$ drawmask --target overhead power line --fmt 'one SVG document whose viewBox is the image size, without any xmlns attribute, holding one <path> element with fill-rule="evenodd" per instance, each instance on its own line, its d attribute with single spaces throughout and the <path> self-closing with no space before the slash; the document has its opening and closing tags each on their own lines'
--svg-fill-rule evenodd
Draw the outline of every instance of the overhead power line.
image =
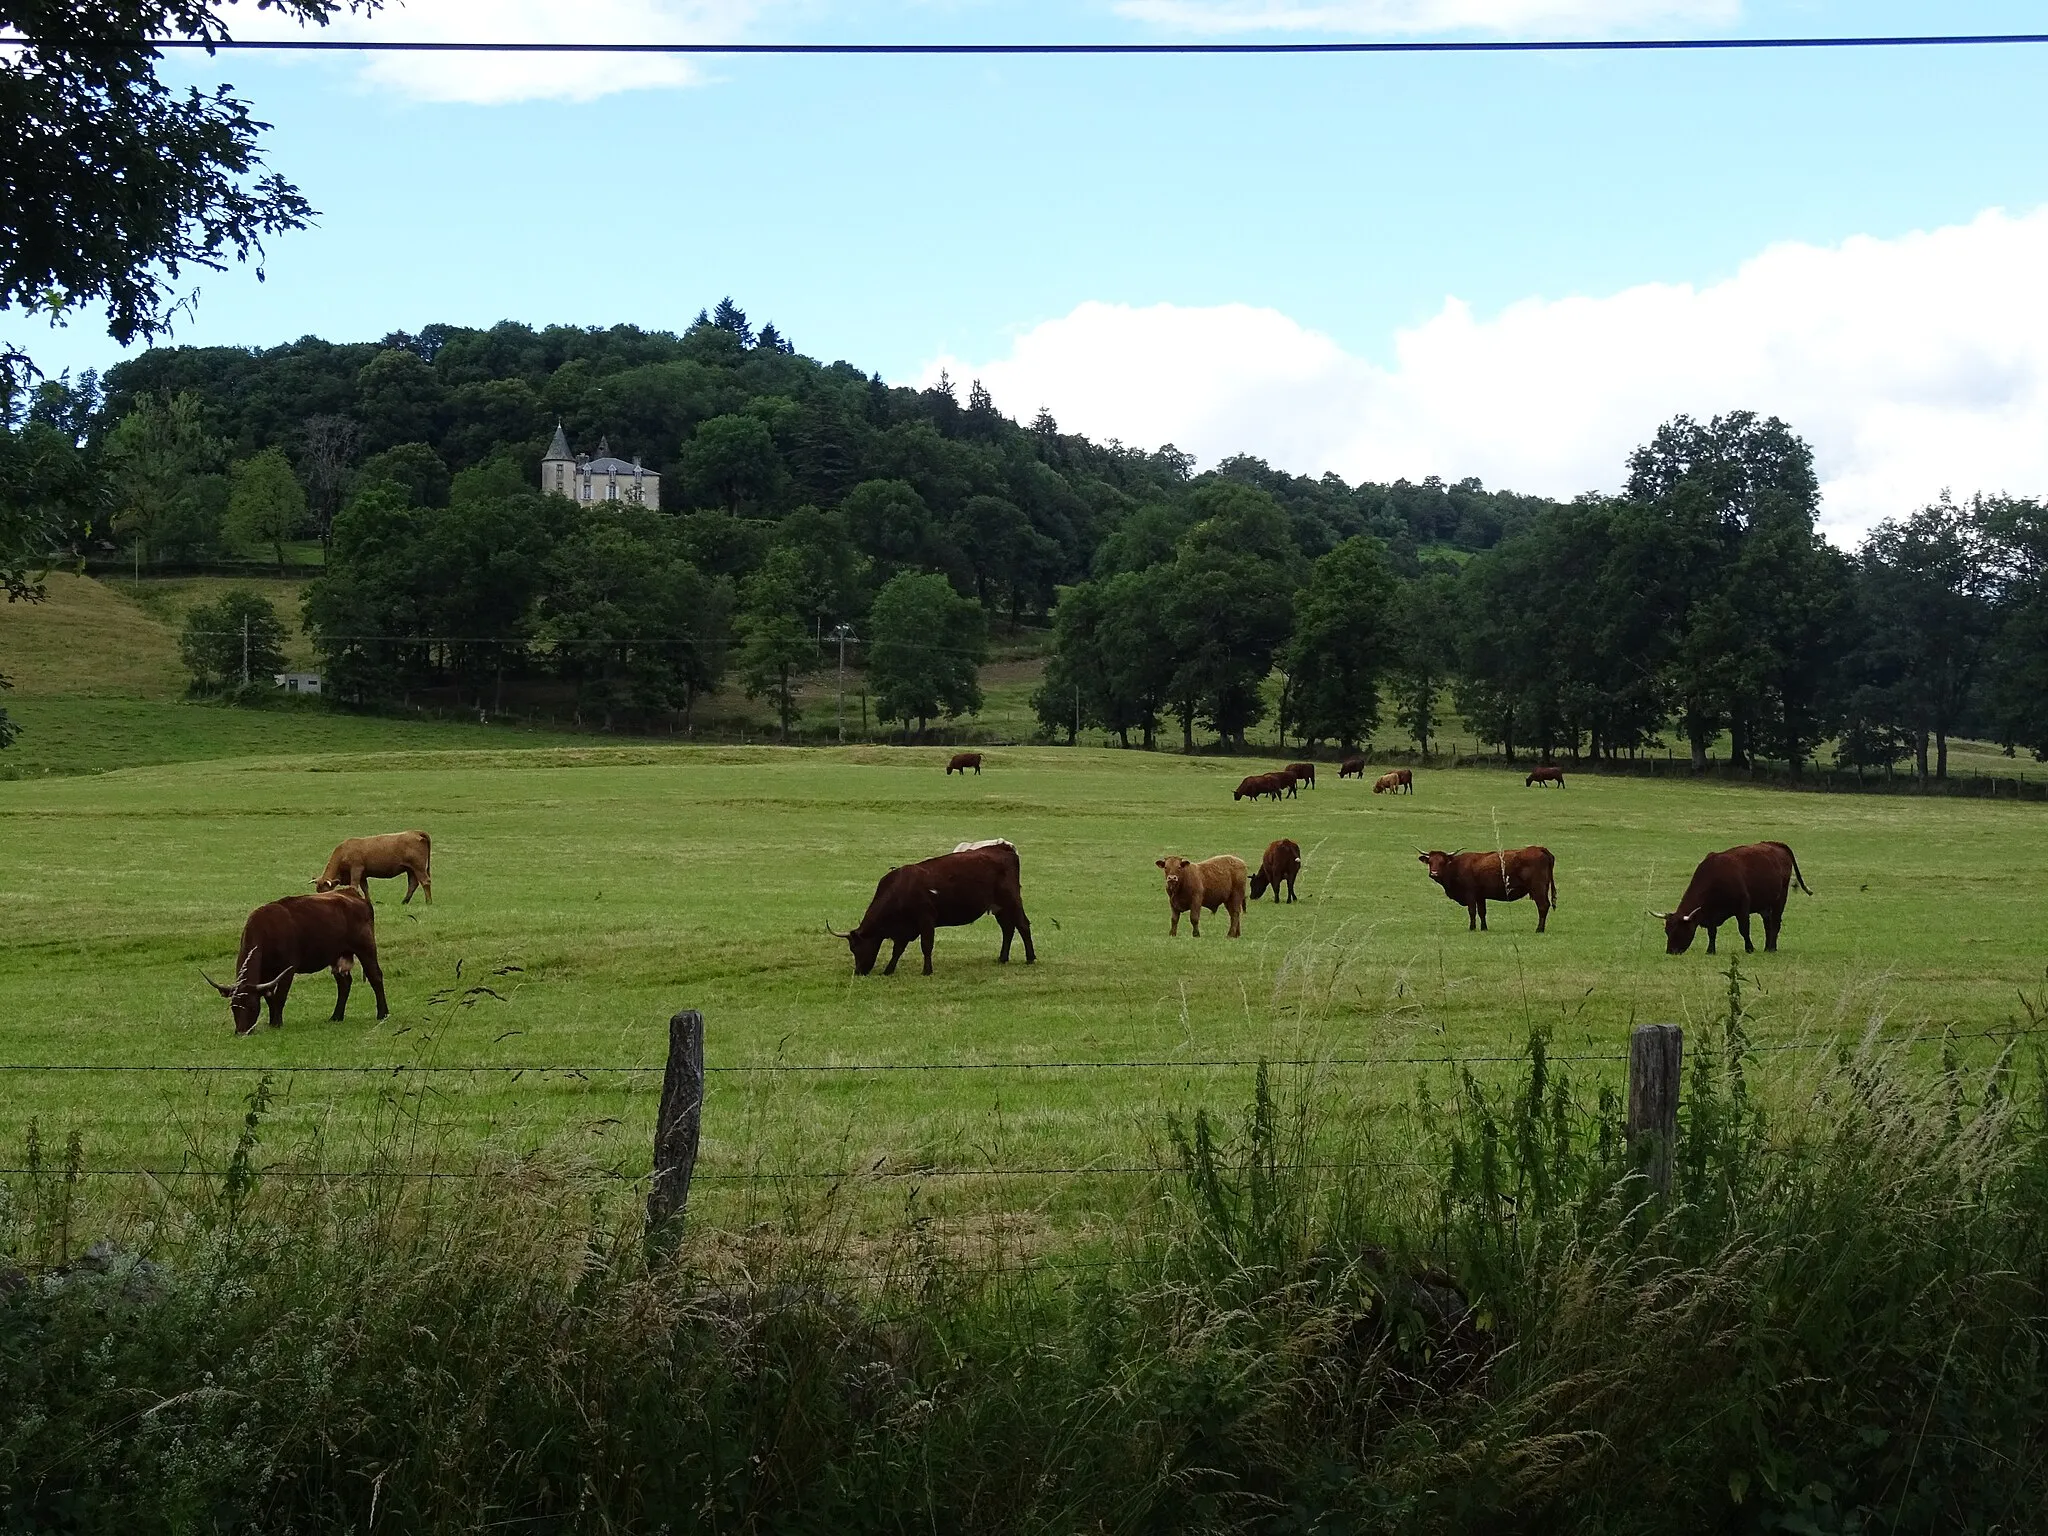
<svg viewBox="0 0 2048 1536">
<path fill-rule="evenodd" d="M 939 43 L 892 42 L 850 43 L 447 41 L 319 38 L 221 39 L 151 38 L 149 46 L 165 50 L 320 52 L 773 56 L 1353 55 L 1708 52 L 1997 47 L 2048 44 L 2048 33 L 2000 33 L 1832 36 L 1603 39 L 1225 42 Z M 18 36 L 0 36 L 0 46 L 24 43 Z"/>
</svg>

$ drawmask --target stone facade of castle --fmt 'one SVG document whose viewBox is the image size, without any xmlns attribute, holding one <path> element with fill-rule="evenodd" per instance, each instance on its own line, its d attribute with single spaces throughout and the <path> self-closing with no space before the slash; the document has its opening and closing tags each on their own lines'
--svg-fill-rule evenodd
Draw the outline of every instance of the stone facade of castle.
<svg viewBox="0 0 2048 1536">
<path fill-rule="evenodd" d="M 624 502 L 659 509 L 660 475 L 643 467 L 637 458 L 630 463 L 611 456 L 607 439 L 600 440 L 595 456 L 572 454 L 564 431 L 559 424 L 541 467 L 541 489 L 547 493 L 562 495 L 583 503 Z"/>
</svg>

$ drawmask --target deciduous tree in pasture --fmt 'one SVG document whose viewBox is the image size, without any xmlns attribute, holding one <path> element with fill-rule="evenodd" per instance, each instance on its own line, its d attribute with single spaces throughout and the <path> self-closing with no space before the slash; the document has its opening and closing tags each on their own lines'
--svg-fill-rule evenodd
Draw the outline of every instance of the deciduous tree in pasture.
<svg viewBox="0 0 2048 1536">
<path fill-rule="evenodd" d="M 1381 683 L 1396 656 L 1399 585 L 1379 540 L 1360 536 L 1347 540 L 1315 562 L 1308 585 L 1297 599 L 1294 630 L 1285 654 L 1291 718 L 1295 733 L 1310 745 L 1333 739 L 1347 752 L 1353 751 L 1379 727 Z"/>
<path fill-rule="evenodd" d="M 258 689 L 273 688 L 275 676 L 287 668 L 284 644 L 288 633 L 272 602 L 247 588 L 234 588 L 212 603 L 195 606 L 188 612 L 180 640 L 180 656 L 190 675 L 193 692 L 205 693 L 246 686 Z"/>
<path fill-rule="evenodd" d="M 1872 669 L 1885 678 L 1886 720 L 1913 740 L 1917 775 L 1924 779 L 1930 775 L 1929 742 L 1934 743 L 1933 778 L 1947 778 L 1948 744 L 1970 707 L 1995 635 L 1997 615 L 1992 601 L 1993 565 L 1984 548 L 1981 515 L 1946 498 L 1903 519 L 1882 521 L 1871 533 L 1859 555 L 1867 647 L 1873 658 Z"/>
<path fill-rule="evenodd" d="M 807 572 L 797 551 L 785 547 L 771 550 L 763 566 L 743 583 L 737 629 L 740 641 L 737 662 L 747 697 L 768 699 L 775 710 L 783 739 L 787 741 L 797 710 L 796 693 L 803 677 L 821 661 L 818 640 L 805 621 L 813 605 L 805 590 Z"/>
<path fill-rule="evenodd" d="M 2009 748 L 2023 746 L 2048 761 L 2048 508 L 2041 501 L 1998 497 L 1981 500 L 1973 507 L 1996 606 L 1996 622 L 1989 661 L 1988 705 Z"/>
<path fill-rule="evenodd" d="M 1393 685 L 1398 722 L 1427 758 L 1442 702 L 1454 675 L 1458 657 L 1459 624 L 1458 577 L 1452 570 L 1428 570 L 1403 588 L 1395 620 L 1396 659 Z"/>
<path fill-rule="evenodd" d="M 141 397 L 109 435 L 104 456 L 113 492 L 112 532 L 136 540 L 141 557 L 206 547 L 218 537 L 222 497 L 217 472 L 225 447 L 206 427 L 201 399 L 191 392 Z"/>
<path fill-rule="evenodd" d="M 978 714 L 983 700 L 977 672 L 986 652 L 986 614 L 979 604 L 956 594 L 943 576 L 905 572 L 891 579 L 877 594 L 869 614 L 868 681 L 881 719 L 916 724 L 921 735 L 933 718 Z"/>
<path fill-rule="evenodd" d="M 270 547 L 281 573 L 285 566 L 284 545 L 304 531 L 307 518 L 307 499 L 282 450 L 274 447 L 232 466 L 224 530 L 236 543 Z"/>
</svg>

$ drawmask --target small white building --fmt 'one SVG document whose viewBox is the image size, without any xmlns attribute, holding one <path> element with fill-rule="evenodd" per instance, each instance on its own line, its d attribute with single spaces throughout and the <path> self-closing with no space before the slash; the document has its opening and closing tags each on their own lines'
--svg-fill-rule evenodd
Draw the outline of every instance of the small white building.
<svg viewBox="0 0 2048 1536">
<path fill-rule="evenodd" d="M 317 695 L 321 692 L 321 675 L 317 673 L 303 672 L 287 672 L 274 675 L 276 686 L 289 692 Z"/>
<path fill-rule="evenodd" d="M 607 439 L 601 439 L 595 456 L 572 454 L 564 431 L 559 423 L 541 467 L 541 489 L 547 493 L 561 495 L 583 503 L 626 502 L 658 510 L 660 474 L 644 468 L 637 458 L 629 463 L 611 455 Z"/>
</svg>

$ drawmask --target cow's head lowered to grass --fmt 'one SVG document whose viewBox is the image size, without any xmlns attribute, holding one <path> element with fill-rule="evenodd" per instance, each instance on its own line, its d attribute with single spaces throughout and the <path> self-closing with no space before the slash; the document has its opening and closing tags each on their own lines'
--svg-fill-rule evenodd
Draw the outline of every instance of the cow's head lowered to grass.
<svg viewBox="0 0 2048 1536">
<path fill-rule="evenodd" d="M 259 985 L 256 978 L 260 973 L 260 949 L 251 949 L 244 957 L 238 970 L 236 982 L 232 986 L 222 985 L 201 970 L 202 978 L 229 1002 L 235 1033 L 245 1035 L 253 1031 L 258 1020 L 264 1000 L 282 983 L 289 979 L 289 973 L 280 974 L 267 985 Z"/>
<path fill-rule="evenodd" d="M 860 927 L 843 934 L 827 926 L 827 932 L 846 941 L 853 958 L 857 975 L 864 976 L 871 974 L 877 959 L 884 938 L 878 933 L 867 933 Z"/>
<path fill-rule="evenodd" d="M 1651 915 L 1663 923 L 1667 940 L 1667 954 L 1674 956 L 1683 955 L 1689 951 L 1698 932 L 1701 913 L 1698 909 L 1688 912 L 1675 911 L 1666 913 L 1652 911 Z"/>
</svg>

